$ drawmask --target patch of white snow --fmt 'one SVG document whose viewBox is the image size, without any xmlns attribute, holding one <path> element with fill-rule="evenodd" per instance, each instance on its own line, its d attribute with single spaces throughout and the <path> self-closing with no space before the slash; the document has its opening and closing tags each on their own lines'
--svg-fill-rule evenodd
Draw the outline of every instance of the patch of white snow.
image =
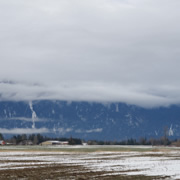
<svg viewBox="0 0 180 180">
<path fill-rule="evenodd" d="M 35 127 L 35 122 L 37 118 L 36 112 L 34 111 L 32 101 L 30 101 L 29 104 L 30 109 L 32 113 L 32 124 L 33 122 L 32 126 L 33 130 Z"/>
</svg>

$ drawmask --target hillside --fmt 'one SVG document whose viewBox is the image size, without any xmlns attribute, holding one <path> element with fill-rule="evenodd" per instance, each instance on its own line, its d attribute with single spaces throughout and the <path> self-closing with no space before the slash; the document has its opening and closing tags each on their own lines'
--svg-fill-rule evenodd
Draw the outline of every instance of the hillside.
<svg viewBox="0 0 180 180">
<path fill-rule="evenodd" d="M 78 137 L 84 139 L 111 140 L 120 140 L 133 137 L 133 138 L 148 137 L 146 138 L 155 137 L 159 137 L 163 136 L 165 128 L 168 132 L 168 135 L 173 138 L 179 138 L 180 134 L 180 106 L 173 106 L 166 108 L 164 107 L 151 109 L 147 109 L 122 103 L 114 103 L 108 104 L 81 102 L 49 101 L 42 100 L 44 101 L 22 102 L 18 102 L 6 101 L 0 102 L 0 132 L 6 135 L 10 134 L 29 133 L 39 133 L 55 137 L 71 137 L 69 136 Z"/>
</svg>

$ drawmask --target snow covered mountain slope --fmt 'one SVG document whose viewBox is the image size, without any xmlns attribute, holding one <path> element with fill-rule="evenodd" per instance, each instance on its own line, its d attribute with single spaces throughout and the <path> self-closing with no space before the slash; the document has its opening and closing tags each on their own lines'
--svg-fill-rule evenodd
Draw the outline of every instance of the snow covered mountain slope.
<svg viewBox="0 0 180 180">
<path fill-rule="evenodd" d="M 173 106 L 165 108 L 165 107 L 150 109 L 146 109 L 139 107 L 122 103 L 115 103 L 107 104 L 83 102 L 71 102 L 42 100 L 44 101 L 22 102 L 18 102 L 6 101 L 0 102 L 0 132 L 4 134 L 39 133 L 57 137 L 68 137 L 72 136 L 87 139 L 110 140 L 120 140 L 128 138 L 153 137 L 159 137 L 163 135 L 165 127 L 167 129 L 170 137 L 176 138 L 180 137 L 180 106 Z"/>
</svg>

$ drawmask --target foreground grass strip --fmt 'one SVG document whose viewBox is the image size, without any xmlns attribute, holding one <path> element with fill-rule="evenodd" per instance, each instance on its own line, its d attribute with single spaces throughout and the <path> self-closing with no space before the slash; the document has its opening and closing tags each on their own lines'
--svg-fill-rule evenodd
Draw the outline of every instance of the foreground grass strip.
<svg viewBox="0 0 180 180">
<path fill-rule="evenodd" d="M 11 151 L 36 151 L 61 152 L 104 152 L 108 151 L 117 152 L 128 152 L 132 151 L 137 152 L 151 152 L 166 151 L 170 151 L 170 149 L 163 148 L 157 147 L 152 148 L 152 147 L 143 148 L 139 147 L 129 147 L 123 146 L 125 147 L 113 146 L 97 146 L 99 147 L 94 146 L 90 146 L 86 147 L 82 146 L 81 147 L 71 146 L 66 147 L 56 146 L 3 146 L 5 147 L 0 147 L 0 152 Z"/>
</svg>

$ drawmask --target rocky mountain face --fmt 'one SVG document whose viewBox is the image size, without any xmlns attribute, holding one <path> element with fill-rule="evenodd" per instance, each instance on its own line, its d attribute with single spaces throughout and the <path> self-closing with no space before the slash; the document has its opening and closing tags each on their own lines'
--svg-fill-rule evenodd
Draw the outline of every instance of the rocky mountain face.
<svg viewBox="0 0 180 180">
<path fill-rule="evenodd" d="M 109 140 L 122 140 L 127 138 L 154 137 L 160 137 L 164 135 L 165 130 L 171 138 L 180 138 L 180 106 L 163 107 L 151 109 L 147 109 L 131 105 L 127 105 L 123 103 L 115 103 L 107 104 L 83 102 L 74 102 L 56 101 L 44 100 L 42 101 L 24 102 L 0 101 L 0 133 L 7 135 L 10 134 L 20 134 L 24 133 L 26 134 L 39 133 L 50 136 L 57 137 L 69 137 L 71 136 L 84 139 Z"/>
</svg>

